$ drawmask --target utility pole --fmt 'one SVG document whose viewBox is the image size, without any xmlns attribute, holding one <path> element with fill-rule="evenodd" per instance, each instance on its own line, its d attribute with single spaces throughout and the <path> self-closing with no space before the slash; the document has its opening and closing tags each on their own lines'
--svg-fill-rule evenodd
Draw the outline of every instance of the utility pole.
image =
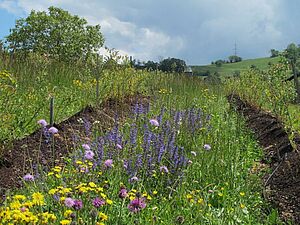
<svg viewBox="0 0 300 225">
<path fill-rule="evenodd" d="M 235 41 L 234 48 L 234 56 L 237 56 L 237 45 Z"/>
</svg>

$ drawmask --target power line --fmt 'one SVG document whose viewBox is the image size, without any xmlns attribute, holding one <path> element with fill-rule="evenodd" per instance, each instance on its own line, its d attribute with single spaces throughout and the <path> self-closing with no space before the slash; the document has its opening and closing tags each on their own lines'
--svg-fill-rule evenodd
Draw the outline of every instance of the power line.
<svg viewBox="0 0 300 225">
<path fill-rule="evenodd" d="M 237 45 L 235 41 L 234 48 L 234 55 L 237 56 Z"/>
</svg>

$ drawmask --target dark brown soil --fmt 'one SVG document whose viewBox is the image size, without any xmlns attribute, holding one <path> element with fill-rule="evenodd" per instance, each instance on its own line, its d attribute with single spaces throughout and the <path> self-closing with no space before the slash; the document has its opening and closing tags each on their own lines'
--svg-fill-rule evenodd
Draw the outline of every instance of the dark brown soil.
<svg viewBox="0 0 300 225">
<path fill-rule="evenodd" d="M 137 102 L 144 104 L 149 104 L 149 97 L 139 96 L 128 96 L 122 100 L 118 100 L 110 99 L 105 102 L 99 107 L 92 107 L 88 106 L 68 119 L 58 124 L 53 125 L 60 131 L 54 135 L 54 154 L 52 151 L 52 144 L 46 143 L 42 128 L 36 131 L 30 135 L 20 140 L 16 140 L 9 144 L 0 146 L 0 150 L 2 154 L 0 158 L 0 193 L 4 193 L 9 188 L 15 188 L 22 185 L 21 178 L 27 173 L 32 173 L 35 168 L 38 165 L 46 167 L 60 163 L 64 157 L 74 149 L 75 145 L 75 139 L 90 137 L 85 126 L 94 122 L 97 121 L 97 127 L 103 131 L 108 130 L 113 124 L 115 119 L 115 115 L 118 115 L 118 121 L 121 121 L 128 116 Z"/>
<path fill-rule="evenodd" d="M 292 145 L 290 141 L 287 133 L 284 128 L 284 125 L 280 119 L 243 100 L 238 95 L 229 95 L 228 99 L 233 109 L 235 109 L 245 117 L 248 126 L 254 133 L 259 143 L 264 149 L 265 154 L 264 163 L 269 163 L 272 173 L 264 175 L 265 192 L 264 197 L 274 205 L 279 211 L 281 218 L 286 222 L 291 221 L 296 224 L 300 224 L 300 156 L 299 152 L 300 146 L 299 137 L 297 137 L 292 141 L 296 144 Z"/>
</svg>

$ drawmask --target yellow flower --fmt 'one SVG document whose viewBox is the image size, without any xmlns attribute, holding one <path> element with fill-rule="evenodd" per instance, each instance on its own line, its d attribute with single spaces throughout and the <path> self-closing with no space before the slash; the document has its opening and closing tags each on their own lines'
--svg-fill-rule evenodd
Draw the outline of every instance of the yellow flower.
<svg viewBox="0 0 300 225">
<path fill-rule="evenodd" d="M 103 193 L 100 193 L 100 196 L 105 199 L 108 197 Z"/>
<path fill-rule="evenodd" d="M 64 214 L 64 217 L 68 217 L 74 212 L 71 210 L 66 210 Z"/>
<path fill-rule="evenodd" d="M 186 197 L 188 200 L 192 199 L 193 197 L 191 194 L 187 194 Z"/>
<path fill-rule="evenodd" d="M 244 204 L 240 204 L 240 206 L 242 209 L 246 207 Z"/>
<path fill-rule="evenodd" d="M 10 207 L 13 209 L 19 209 L 21 207 L 21 203 L 18 201 L 14 201 L 10 203 Z"/>
<path fill-rule="evenodd" d="M 95 188 L 96 186 L 97 185 L 93 182 L 89 182 L 89 186 L 92 188 Z"/>
<path fill-rule="evenodd" d="M 61 220 L 60 223 L 62 225 L 69 225 L 71 222 L 71 220 L 68 220 L 64 219 L 66 220 Z"/>
<path fill-rule="evenodd" d="M 245 193 L 243 192 L 238 193 L 241 195 L 239 196 L 243 196 L 241 197 L 245 196 Z"/>
<path fill-rule="evenodd" d="M 32 194 L 32 202 L 36 205 L 43 205 L 44 203 L 44 197 L 40 192 L 36 192 Z"/>
<path fill-rule="evenodd" d="M 97 189 L 96 187 L 96 191 L 99 192 L 103 192 L 103 188 L 102 187 L 98 187 Z"/>
<path fill-rule="evenodd" d="M 64 188 L 58 192 L 61 194 L 71 193 L 72 191 L 72 189 L 70 188 Z"/>
<path fill-rule="evenodd" d="M 153 191 L 153 195 L 157 195 L 158 192 L 155 190 Z"/>
<path fill-rule="evenodd" d="M 80 165 L 84 163 L 83 162 L 79 160 L 75 162 L 77 163 L 76 164 Z"/>
<path fill-rule="evenodd" d="M 49 224 L 49 220 L 54 221 L 57 219 L 55 215 L 48 212 L 45 212 L 40 214 L 42 218 L 42 224 Z"/>
<path fill-rule="evenodd" d="M 109 206 L 110 205 L 114 202 L 112 200 L 108 199 L 107 198 L 106 202 Z"/>
<path fill-rule="evenodd" d="M 197 202 L 197 203 L 202 204 L 203 204 L 204 200 L 201 198 L 199 198 Z"/>
<path fill-rule="evenodd" d="M 86 187 L 81 187 L 80 186 L 79 191 L 84 193 L 88 191 L 88 188 Z"/>
<path fill-rule="evenodd" d="M 29 201 L 26 202 L 22 205 L 28 208 L 32 207 L 34 204 L 33 202 Z"/>
<path fill-rule="evenodd" d="M 46 175 L 50 176 L 54 175 L 54 172 L 50 172 Z"/>
<path fill-rule="evenodd" d="M 59 166 L 55 166 L 52 170 L 55 172 L 60 172 L 61 171 L 61 167 Z"/>
<path fill-rule="evenodd" d="M 18 200 L 24 200 L 27 198 L 23 195 L 15 195 L 13 198 L 13 199 Z"/>
<path fill-rule="evenodd" d="M 101 212 L 100 211 L 98 215 L 100 219 L 103 223 L 103 221 L 107 221 L 108 220 L 108 216 L 105 214 Z"/>
<path fill-rule="evenodd" d="M 223 193 L 218 193 L 218 196 L 222 197 L 223 195 Z"/>
<path fill-rule="evenodd" d="M 50 189 L 48 192 L 49 195 L 53 195 L 59 190 L 55 189 Z"/>
</svg>

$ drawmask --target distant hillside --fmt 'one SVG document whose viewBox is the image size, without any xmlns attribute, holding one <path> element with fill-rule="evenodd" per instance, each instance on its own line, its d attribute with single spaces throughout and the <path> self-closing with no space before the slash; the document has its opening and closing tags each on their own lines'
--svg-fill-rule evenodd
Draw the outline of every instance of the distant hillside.
<svg viewBox="0 0 300 225">
<path fill-rule="evenodd" d="M 271 63 L 276 63 L 279 61 L 279 57 L 271 58 L 267 57 L 269 58 L 261 58 L 244 60 L 240 62 L 234 63 L 223 63 L 221 67 L 217 67 L 215 64 L 202 66 L 191 66 L 192 69 L 195 76 L 196 75 L 202 76 L 204 75 L 209 71 L 212 73 L 217 72 L 221 75 L 224 76 L 228 76 L 232 75 L 235 71 L 240 71 L 240 72 L 244 71 L 248 69 L 253 65 L 262 70 L 264 70 L 268 68 L 268 64 Z"/>
</svg>

